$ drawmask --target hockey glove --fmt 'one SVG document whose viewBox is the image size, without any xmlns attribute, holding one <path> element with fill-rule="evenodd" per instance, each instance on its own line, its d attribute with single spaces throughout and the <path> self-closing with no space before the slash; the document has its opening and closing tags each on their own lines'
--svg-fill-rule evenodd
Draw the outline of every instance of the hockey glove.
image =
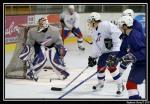
<svg viewBox="0 0 150 104">
<path fill-rule="evenodd" d="M 96 58 L 91 58 L 93 57 L 89 56 L 88 61 L 88 66 L 91 67 L 95 66 L 97 62 L 96 63 Z"/>
<path fill-rule="evenodd" d="M 110 50 L 113 46 L 112 41 L 112 39 L 108 38 L 106 38 L 104 39 L 105 47 Z"/>
<path fill-rule="evenodd" d="M 106 60 L 106 64 L 109 68 L 110 67 L 117 64 L 118 60 L 117 61 L 116 55 L 109 54 L 111 55 L 108 56 L 108 59 Z"/>
<path fill-rule="evenodd" d="M 126 66 L 131 63 L 135 63 L 136 61 L 136 57 L 131 53 L 129 53 L 127 54 L 121 58 L 121 64 L 125 66 Z"/>
<path fill-rule="evenodd" d="M 74 26 L 71 31 L 73 34 L 75 32 L 76 28 Z"/>
<path fill-rule="evenodd" d="M 127 37 L 128 35 L 124 33 L 123 33 L 118 37 L 121 39 L 123 39 Z"/>
</svg>

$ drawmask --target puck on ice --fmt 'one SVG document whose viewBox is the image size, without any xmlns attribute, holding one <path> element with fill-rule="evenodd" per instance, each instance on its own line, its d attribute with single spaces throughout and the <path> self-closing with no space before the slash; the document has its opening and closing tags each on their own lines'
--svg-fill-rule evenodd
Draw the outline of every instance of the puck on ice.
<svg viewBox="0 0 150 104">
<path fill-rule="evenodd" d="M 96 90 L 96 86 L 93 86 L 93 89 Z"/>
</svg>

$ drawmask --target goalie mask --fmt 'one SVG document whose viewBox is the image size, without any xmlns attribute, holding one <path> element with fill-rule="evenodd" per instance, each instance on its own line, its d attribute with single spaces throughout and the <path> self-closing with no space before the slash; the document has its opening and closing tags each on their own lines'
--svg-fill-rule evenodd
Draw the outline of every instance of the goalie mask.
<svg viewBox="0 0 150 104">
<path fill-rule="evenodd" d="M 49 25 L 47 18 L 43 17 L 39 19 L 38 22 L 38 32 L 42 32 L 43 31 L 44 33 L 45 29 L 46 31 Z"/>
<path fill-rule="evenodd" d="M 101 21 L 101 17 L 99 13 L 95 12 L 92 12 L 89 16 L 87 20 L 89 28 L 95 28 L 100 21 Z"/>
</svg>

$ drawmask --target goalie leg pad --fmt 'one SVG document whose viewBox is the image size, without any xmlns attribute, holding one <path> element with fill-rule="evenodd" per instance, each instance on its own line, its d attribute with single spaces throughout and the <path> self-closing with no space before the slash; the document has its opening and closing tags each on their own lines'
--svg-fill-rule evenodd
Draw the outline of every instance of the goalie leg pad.
<svg viewBox="0 0 150 104">
<path fill-rule="evenodd" d="M 37 53 L 32 63 L 33 66 L 31 67 L 33 71 L 34 70 L 36 72 L 40 70 L 44 65 L 47 60 L 45 52 L 45 48 L 41 46 L 41 49 L 40 47 L 39 53 Z"/>
<path fill-rule="evenodd" d="M 53 61 L 59 65 L 65 66 L 65 64 L 63 60 L 63 58 L 66 54 L 67 53 L 67 49 L 64 47 L 60 45 L 58 45 L 55 47 L 56 51 Z"/>
<path fill-rule="evenodd" d="M 20 54 L 19 57 L 21 60 L 26 61 L 28 58 L 28 54 L 29 56 L 30 50 L 31 50 L 29 45 L 25 45 L 24 48 Z"/>
<path fill-rule="evenodd" d="M 69 76 L 69 74 L 66 70 L 65 72 L 65 67 L 61 65 L 59 65 L 56 63 L 52 61 L 52 57 L 51 50 L 49 50 L 49 58 L 51 65 L 53 68 L 53 69 L 56 73 L 56 74 L 65 76 L 62 78 L 65 79 Z"/>
</svg>

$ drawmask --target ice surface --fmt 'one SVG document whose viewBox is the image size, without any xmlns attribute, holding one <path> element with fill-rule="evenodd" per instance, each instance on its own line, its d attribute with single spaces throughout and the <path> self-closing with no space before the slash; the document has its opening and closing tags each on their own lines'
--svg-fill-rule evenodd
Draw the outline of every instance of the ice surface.
<svg viewBox="0 0 150 104">
<path fill-rule="evenodd" d="M 16 79 L 5 79 L 5 98 L 8 99 L 18 98 L 33 99 L 31 98 L 40 99 L 56 99 L 66 92 L 67 91 L 79 83 L 90 75 L 96 71 L 96 66 L 87 70 L 73 83 L 67 88 L 62 91 L 52 91 L 50 90 L 52 86 L 57 87 L 63 87 L 67 84 L 83 70 L 87 65 L 87 59 L 90 54 L 91 50 L 90 49 L 91 46 L 85 43 L 86 47 L 86 51 L 84 52 L 82 52 L 78 51 L 77 45 L 67 46 L 66 47 L 68 48 L 68 52 L 65 58 L 65 61 L 68 68 L 67 70 L 70 74 L 71 75 L 67 79 L 63 81 L 59 80 L 52 80 L 52 82 L 49 81 L 52 76 L 56 74 L 51 70 L 44 71 L 42 70 L 39 75 L 39 80 L 40 81 L 36 82 L 30 80 Z M 108 71 L 106 71 L 106 80 L 105 85 L 102 91 L 99 91 L 95 92 L 92 90 L 92 86 L 96 84 L 97 82 L 96 76 L 92 77 L 92 78 L 80 86 L 64 97 L 65 98 L 87 99 L 127 99 L 128 97 L 127 90 L 125 90 L 122 96 L 118 97 L 115 94 L 117 86 L 113 80 L 112 82 L 112 79 Z M 145 97 L 145 84 L 141 84 L 143 85 L 138 86 L 140 90 L 140 94 L 144 99 Z M 8 64 L 12 56 L 10 53 L 5 55 L 5 69 Z M 124 74 L 123 77 L 125 80 L 128 76 L 128 74 L 130 70 L 131 69 L 127 69 Z M 124 82 L 124 86 L 126 83 L 127 82 Z M 50 62 L 47 62 L 47 66 L 48 64 Z"/>
</svg>

